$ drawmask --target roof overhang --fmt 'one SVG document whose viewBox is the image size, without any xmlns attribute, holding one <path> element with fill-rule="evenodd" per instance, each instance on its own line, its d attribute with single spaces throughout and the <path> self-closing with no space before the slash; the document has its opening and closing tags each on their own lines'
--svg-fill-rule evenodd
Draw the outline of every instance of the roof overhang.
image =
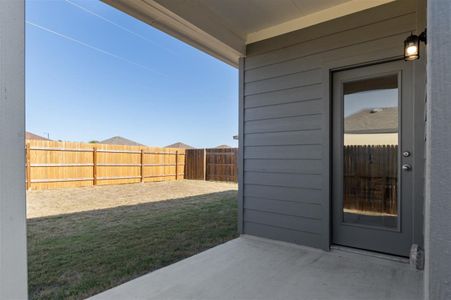
<svg viewBox="0 0 451 300">
<path fill-rule="evenodd" d="M 397 0 L 239 0 L 102 0 L 110 5 L 187 43 L 233 66 L 238 66 L 238 60 L 246 54 L 246 45 L 304 28 Z"/>
</svg>

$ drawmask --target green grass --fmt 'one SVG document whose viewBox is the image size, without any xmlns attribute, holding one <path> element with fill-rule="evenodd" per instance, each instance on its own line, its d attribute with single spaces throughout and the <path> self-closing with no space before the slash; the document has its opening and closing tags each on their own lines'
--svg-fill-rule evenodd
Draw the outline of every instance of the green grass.
<svg viewBox="0 0 451 300">
<path fill-rule="evenodd" d="M 33 299 L 80 299 L 95 294 L 149 272 L 168 265 L 234 238 L 238 236 L 236 225 L 236 191 L 223 192 L 160 202 L 42 218 L 28 219 L 29 296 Z"/>
</svg>

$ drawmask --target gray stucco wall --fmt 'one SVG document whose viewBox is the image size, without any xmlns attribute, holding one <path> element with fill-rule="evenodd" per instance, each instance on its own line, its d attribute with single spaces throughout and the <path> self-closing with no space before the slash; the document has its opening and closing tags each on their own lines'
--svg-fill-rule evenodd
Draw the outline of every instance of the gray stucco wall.
<svg viewBox="0 0 451 300">
<path fill-rule="evenodd" d="M 425 299 L 451 299 L 451 123 L 450 119 L 451 111 L 451 2 L 447 0 L 428 0 L 428 85 L 427 94 L 428 98 L 427 113 L 427 138 L 426 191 L 425 234 L 426 257 L 425 274 Z"/>
<path fill-rule="evenodd" d="M 330 244 L 330 121 L 330 83 L 332 70 L 402 57 L 404 40 L 412 31 L 416 31 L 418 22 L 417 1 L 401 0 L 393 3 L 249 45 L 247 49 L 247 55 L 241 66 L 242 94 L 241 100 L 240 143 L 243 159 L 241 189 L 242 214 L 240 224 L 243 233 L 328 249 Z M 423 193 L 421 183 L 415 192 L 421 204 Z M 422 241 L 422 228 L 415 228 L 416 239 Z M 418 100 L 419 106 L 424 105 L 421 89 Z M 417 72 L 424 72 L 420 63 Z M 418 134 L 423 138 L 420 126 Z M 419 85 L 424 87 L 424 81 Z"/>
<path fill-rule="evenodd" d="M 24 1 L 20 0 L 13 1 L 2 1 L 0 5 L 0 299 L 27 299 L 27 274 L 25 196 L 24 156 L 25 102 L 24 30 Z"/>
</svg>

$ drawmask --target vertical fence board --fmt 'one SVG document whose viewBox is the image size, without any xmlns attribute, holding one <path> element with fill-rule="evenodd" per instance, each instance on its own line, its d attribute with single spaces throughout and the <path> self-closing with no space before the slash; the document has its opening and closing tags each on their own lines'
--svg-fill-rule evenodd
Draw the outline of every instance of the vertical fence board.
<svg viewBox="0 0 451 300">
<path fill-rule="evenodd" d="M 95 147 L 93 147 L 93 185 L 97 185 L 97 148 Z"/>
<path fill-rule="evenodd" d="M 26 190 L 27 190 L 31 189 L 31 172 L 30 159 L 31 161 L 30 154 L 30 143 L 26 143 Z"/>
</svg>

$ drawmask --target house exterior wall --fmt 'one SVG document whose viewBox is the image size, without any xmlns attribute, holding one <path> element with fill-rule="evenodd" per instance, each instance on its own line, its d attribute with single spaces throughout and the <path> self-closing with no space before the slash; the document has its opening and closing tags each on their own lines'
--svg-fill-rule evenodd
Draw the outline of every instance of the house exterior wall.
<svg viewBox="0 0 451 300">
<path fill-rule="evenodd" d="M 401 0 L 395 2 L 301 30 L 256 43 L 247 46 L 245 59 L 241 62 L 240 75 L 241 94 L 240 101 L 240 144 L 242 160 L 239 201 L 242 208 L 239 220 L 242 233 L 280 240 L 326 249 L 330 246 L 331 169 L 330 165 L 331 131 L 330 102 L 331 72 L 335 70 L 403 58 L 403 40 L 412 32 L 424 29 L 422 22 L 424 11 L 420 1 Z M 419 84 L 415 91 L 415 104 L 420 112 L 424 106 L 424 58 L 415 63 L 415 77 Z M 416 129 L 420 142 L 415 150 L 419 172 L 422 172 L 424 141 L 424 124 Z M 422 208 L 423 186 L 415 184 L 416 205 Z M 422 227 L 415 229 L 415 241 L 422 243 Z M 423 124 L 424 117 L 414 120 Z"/>
<path fill-rule="evenodd" d="M 425 299 L 451 299 L 451 167 L 451 133 L 450 126 L 451 104 L 450 100 L 451 90 L 451 59 L 450 55 L 451 41 L 451 2 L 447 0 L 429 0 L 428 5 L 428 54 L 427 127 L 427 147 L 426 182 L 425 237 Z"/>
</svg>

